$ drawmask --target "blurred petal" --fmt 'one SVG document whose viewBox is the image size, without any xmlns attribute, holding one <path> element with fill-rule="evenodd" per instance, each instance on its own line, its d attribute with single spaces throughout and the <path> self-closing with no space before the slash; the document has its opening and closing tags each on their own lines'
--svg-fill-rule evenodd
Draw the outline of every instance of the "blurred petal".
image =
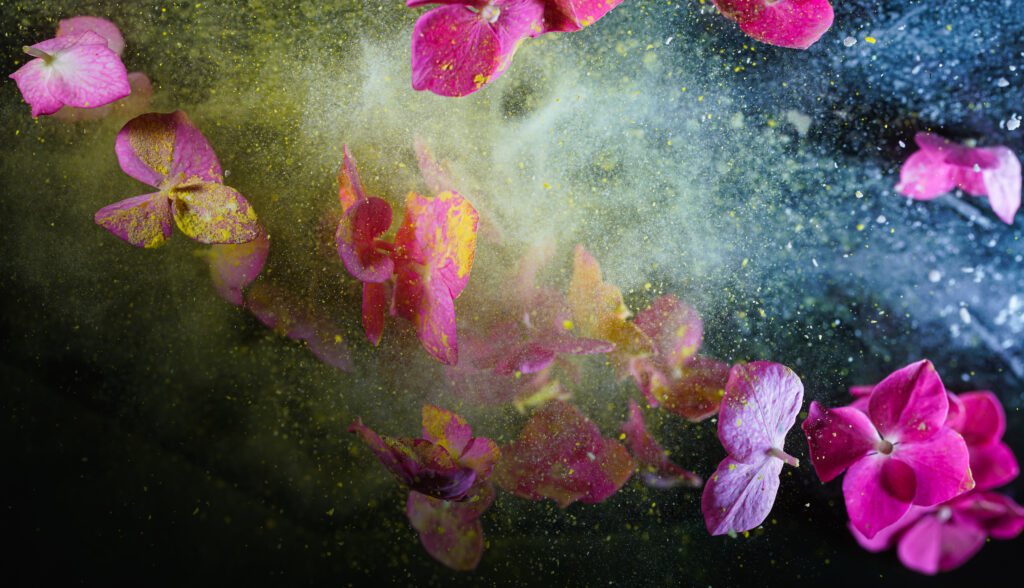
<svg viewBox="0 0 1024 588">
<path fill-rule="evenodd" d="M 975 482 L 974 490 L 979 492 L 1004 485 L 1015 479 L 1019 474 L 1019 464 L 1012 450 L 1004 442 L 999 441 L 980 446 L 968 446 L 970 457 L 970 466 L 971 474 Z"/>
<path fill-rule="evenodd" d="M 1021 204 L 1022 175 L 1020 161 L 1008 147 L 1001 147 L 984 148 L 999 157 L 999 165 L 994 169 L 982 171 L 983 182 L 992 208 L 996 215 L 1005 223 L 1009 225 L 1013 224 L 1015 215 Z"/>
<path fill-rule="evenodd" d="M 91 16 L 78 16 L 67 19 L 60 20 L 56 37 L 68 37 L 90 31 L 99 35 L 105 40 L 108 48 L 119 56 L 123 53 L 125 46 L 124 39 L 117 26 L 105 19 Z"/>
<path fill-rule="evenodd" d="M 1006 420 L 1005 413 L 998 398 L 991 391 L 976 391 L 958 395 L 964 412 L 963 421 L 954 429 L 961 434 L 968 446 L 979 446 L 1001 440 L 1006 428 Z"/>
<path fill-rule="evenodd" d="M 476 568 L 482 555 L 484 545 L 482 525 L 479 520 L 480 515 L 490 506 L 494 499 L 494 489 L 488 484 L 476 484 L 465 502 L 457 502 L 437 499 L 415 491 L 410 491 L 405 512 L 411 524 L 418 532 L 422 545 L 433 558 L 454 570 L 468 571 Z"/>
<path fill-rule="evenodd" d="M 969 520 L 954 514 L 949 518 L 948 507 L 943 507 L 936 512 L 923 516 L 903 534 L 898 543 L 897 553 L 901 562 L 908 568 L 923 574 L 933 575 L 941 571 L 949 571 L 962 565 L 981 549 L 986 539 L 986 532 Z"/>
<path fill-rule="evenodd" d="M 243 306 L 242 289 L 254 281 L 261 271 L 269 254 L 270 237 L 261 228 L 257 237 L 248 243 L 212 245 L 205 256 L 210 266 L 211 278 L 219 295 L 226 300 L 238 306 Z"/>
<path fill-rule="evenodd" d="M 690 487 L 699 487 L 703 482 L 700 477 L 672 462 L 669 458 L 668 454 L 649 432 L 644 422 L 640 407 L 633 400 L 629 400 L 629 418 L 620 426 L 627 446 L 641 467 L 640 473 L 645 485 L 666 490 L 681 484 Z"/>
</svg>

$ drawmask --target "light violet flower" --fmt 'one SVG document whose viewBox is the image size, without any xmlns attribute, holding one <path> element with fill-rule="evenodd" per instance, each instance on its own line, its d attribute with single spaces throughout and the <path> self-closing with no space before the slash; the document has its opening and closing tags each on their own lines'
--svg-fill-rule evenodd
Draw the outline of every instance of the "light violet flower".
<svg viewBox="0 0 1024 588">
<path fill-rule="evenodd" d="M 31 46 L 23 47 L 24 52 L 35 58 L 26 63 L 9 77 L 15 80 L 26 102 L 30 104 L 33 117 L 57 113 L 64 105 L 81 108 L 93 108 L 105 105 L 126 97 L 131 93 L 127 70 L 116 52 L 110 49 L 106 38 L 90 30 L 83 30 L 78 33 L 60 36 Z"/>
<path fill-rule="evenodd" d="M 969 454 L 963 436 L 945 425 L 949 404 L 947 393 L 932 364 L 925 359 L 896 371 L 874 387 L 869 398 L 867 414 L 853 407 L 827 409 L 813 401 L 802 428 L 807 436 L 812 462 L 821 481 L 828 482 L 848 469 L 843 481 L 843 491 L 848 514 L 855 528 L 869 538 L 898 520 L 914 505 L 931 506 L 947 501 L 974 487 L 969 466 Z"/>
<path fill-rule="evenodd" d="M 954 143 L 936 134 L 923 132 L 915 134 L 915 141 L 920 148 L 905 161 L 900 172 L 900 181 L 895 188 L 899 193 L 917 200 L 929 200 L 948 192 L 957 187 L 974 196 L 988 196 L 992 210 L 1005 224 L 1011 224 L 1021 203 L 1022 174 L 1020 161 L 1012 150 L 1004 146 L 974 148 Z"/>
<path fill-rule="evenodd" d="M 733 366 L 726 386 L 718 421 L 718 436 L 728 454 L 705 484 L 701 505 L 707 528 L 712 535 L 746 531 L 759 526 L 771 511 L 780 483 L 779 477 L 784 463 L 797 468 L 799 461 L 785 452 L 783 447 L 786 435 L 794 423 L 803 400 L 803 385 L 798 376 L 784 365 L 770 362 L 755 362 Z"/>
</svg>

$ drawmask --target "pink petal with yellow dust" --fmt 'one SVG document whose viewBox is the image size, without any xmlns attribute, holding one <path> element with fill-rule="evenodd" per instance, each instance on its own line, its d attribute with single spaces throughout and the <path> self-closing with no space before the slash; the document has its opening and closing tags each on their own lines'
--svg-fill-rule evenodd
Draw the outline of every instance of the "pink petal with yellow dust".
<svg viewBox="0 0 1024 588">
<path fill-rule="evenodd" d="M 484 547 L 483 529 L 479 519 L 483 512 L 494 502 L 494 489 L 488 484 L 476 484 L 470 492 L 466 500 L 461 502 L 440 500 L 415 491 L 410 492 L 406 507 L 406 513 L 412 525 L 418 532 L 422 545 L 433 558 L 450 568 L 459 571 L 470 571 L 476 568 L 481 558 Z"/>
<path fill-rule="evenodd" d="M 211 244 L 236 244 L 249 242 L 257 238 L 262 230 L 254 211 L 246 199 L 234 189 L 219 183 L 202 183 L 176 188 L 170 193 L 172 214 L 179 229 L 188 236 L 202 243 Z"/>
<path fill-rule="evenodd" d="M 392 208 L 385 200 L 375 197 L 357 200 L 347 209 L 339 223 L 336 233 L 337 251 L 346 268 L 352 276 L 363 282 L 381 283 L 390 278 L 394 270 L 394 262 L 389 253 L 378 246 L 377 238 L 387 232 L 392 223 Z"/>
<path fill-rule="evenodd" d="M 158 188 L 168 181 L 174 181 L 179 175 L 184 182 L 200 181 L 218 183 L 223 181 L 222 169 L 215 153 L 205 138 L 184 112 L 176 111 L 168 114 L 149 113 L 138 116 L 127 123 L 118 134 L 115 143 L 115 151 L 123 171 L 133 178 Z"/>
<path fill-rule="evenodd" d="M 571 404 L 559 401 L 550 401 L 538 410 L 524 428 L 518 439 L 501 448 L 502 457 L 494 471 L 493 480 L 499 487 L 520 497 L 534 500 L 549 498 L 564 508 L 573 502 L 601 502 L 616 492 L 634 472 L 636 465 L 625 447 L 615 441 L 602 437 L 596 425 Z"/>
<path fill-rule="evenodd" d="M 159 192 L 129 198 L 107 206 L 96 212 L 94 216 L 95 223 L 105 228 L 126 242 L 137 247 L 154 248 L 162 246 L 171 235 L 172 229 L 172 216 L 168 198 L 165 193 Z"/>
<path fill-rule="evenodd" d="M 116 25 L 110 21 L 99 17 L 87 16 L 78 16 L 61 20 L 56 35 L 58 37 L 69 37 L 89 31 L 95 33 L 104 38 L 109 49 L 119 56 L 123 54 L 125 43 L 123 36 Z"/>
<path fill-rule="evenodd" d="M 248 243 L 236 244 L 213 244 L 205 256 L 210 267 L 211 278 L 219 295 L 230 303 L 240 306 L 244 304 L 242 290 L 254 281 L 261 271 L 268 256 L 270 244 L 270 236 L 260 227 L 257 237 Z"/>
<path fill-rule="evenodd" d="M 754 464 L 747 464 L 730 457 L 723 460 L 705 484 L 701 506 L 708 532 L 713 535 L 747 531 L 760 525 L 770 512 L 775 500 L 780 483 L 779 477 L 784 462 L 778 459 L 764 460 Z"/>
<path fill-rule="evenodd" d="M 545 7 L 543 32 L 570 32 L 579 30 L 594 23 L 620 4 L 622 0 L 544 0 Z"/>
</svg>

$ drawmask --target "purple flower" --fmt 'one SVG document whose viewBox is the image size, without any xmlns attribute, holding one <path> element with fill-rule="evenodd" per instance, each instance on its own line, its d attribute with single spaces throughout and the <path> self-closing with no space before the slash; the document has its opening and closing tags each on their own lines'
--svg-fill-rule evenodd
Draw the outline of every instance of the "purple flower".
<svg viewBox="0 0 1024 588">
<path fill-rule="evenodd" d="M 826 483 L 848 469 L 843 481 L 844 498 L 851 522 L 856 529 L 869 538 L 898 520 L 914 505 L 931 506 L 947 501 L 974 487 L 967 446 L 960 434 L 945 425 L 949 404 L 947 393 L 932 364 L 925 359 L 895 371 L 873 388 L 869 398 L 867 414 L 853 407 L 827 409 L 812 401 L 808 417 L 801 426 L 808 440 L 813 465 L 821 481 Z"/>
</svg>

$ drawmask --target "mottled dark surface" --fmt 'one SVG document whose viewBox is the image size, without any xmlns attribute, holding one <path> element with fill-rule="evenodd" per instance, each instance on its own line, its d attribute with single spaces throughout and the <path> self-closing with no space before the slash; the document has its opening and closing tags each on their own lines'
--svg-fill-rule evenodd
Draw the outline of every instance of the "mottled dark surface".
<svg viewBox="0 0 1024 588">
<path fill-rule="evenodd" d="M 992 389 L 1008 409 L 1007 443 L 1024 455 L 1024 215 L 1006 227 L 980 199 L 957 193 L 926 203 L 911 203 L 892 191 L 918 129 L 1024 152 L 1024 129 L 1006 130 L 1005 121 L 1023 113 L 1024 4 L 1008 0 L 958 2 L 852 1 L 836 3 L 836 23 L 820 42 L 803 52 L 765 47 L 698 2 L 629 1 L 584 32 L 525 43 L 506 77 L 457 104 L 411 95 L 404 49 L 417 13 L 395 1 L 383 7 L 255 0 L 229 3 L 167 2 L 141 7 L 89 2 L 8 2 L 0 7 L 3 72 L 18 68 L 21 46 L 51 35 L 58 19 L 82 13 L 110 16 L 126 33 L 129 69 L 144 69 L 155 82 L 154 110 L 186 109 L 231 171 L 227 181 L 246 195 L 275 239 L 266 275 L 318 301 L 347 327 L 357 373 L 338 373 L 216 297 L 193 245 L 180 232 L 159 252 L 133 250 L 91 223 L 94 210 L 145 189 L 118 170 L 112 146 L 120 121 L 67 125 L 31 118 L 12 81 L 0 85 L 0 247 L 2 426 L 0 525 L 16 543 L 0 559 L 11 586 L 52 579 L 73 583 L 348 585 L 683 585 L 920 583 L 925 578 L 903 569 L 893 553 L 868 554 L 848 535 L 839 483 L 819 484 L 797 430 L 786 447 L 804 463 L 786 470 L 776 507 L 763 528 L 737 539 L 707 536 L 696 491 L 651 491 L 633 480 L 603 505 L 528 503 L 502 493 L 483 518 L 488 547 L 475 574 L 453 574 L 427 556 L 404 516 L 404 494 L 345 429 L 358 413 L 381 433 L 414 435 L 422 401 L 436 402 L 466 414 L 475 431 L 506 443 L 526 420 L 510 408 L 480 409 L 459 403 L 438 385 L 442 374 L 396 323 L 378 350 L 359 340 L 358 291 L 336 259 L 319 255 L 314 234 L 332 198 L 341 136 L 354 145 L 368 188 L 398 202 L 416 179 L 410 137 L 425 133 L 458 166 L 510 237 L 502 246 L 481 244 L 471 284 L 457 303 L 461 320 L 496 297 L 493 286 L 534 234 L 556 233 L 561 247 L 549 279 L 564 288 L 572 244 L 583 241 L 637 309 L 665 291 L 691 302 L 705 317 L 705 352 L 728 362 L 769 359 L 791 366 L 805 382 L 807 400 L 845 404 L 848 385 L 869 383 L 922 356 L 932 359 L 951 391 Z M 651 428 L 682 465 L 706 476 L 724 455 L 710 422 L 696 425 L 650 410 Z M 633 389 L 591 362 L 575 401 L 612 437 Z M 929 581 L 935 584 L 983 583 L 1014 567 L 1021 538 L 991 542 L 964 568 Z M 1024 484 L 1019 479 L 1003 491 L 1024 503 Z"/>
</svg>

